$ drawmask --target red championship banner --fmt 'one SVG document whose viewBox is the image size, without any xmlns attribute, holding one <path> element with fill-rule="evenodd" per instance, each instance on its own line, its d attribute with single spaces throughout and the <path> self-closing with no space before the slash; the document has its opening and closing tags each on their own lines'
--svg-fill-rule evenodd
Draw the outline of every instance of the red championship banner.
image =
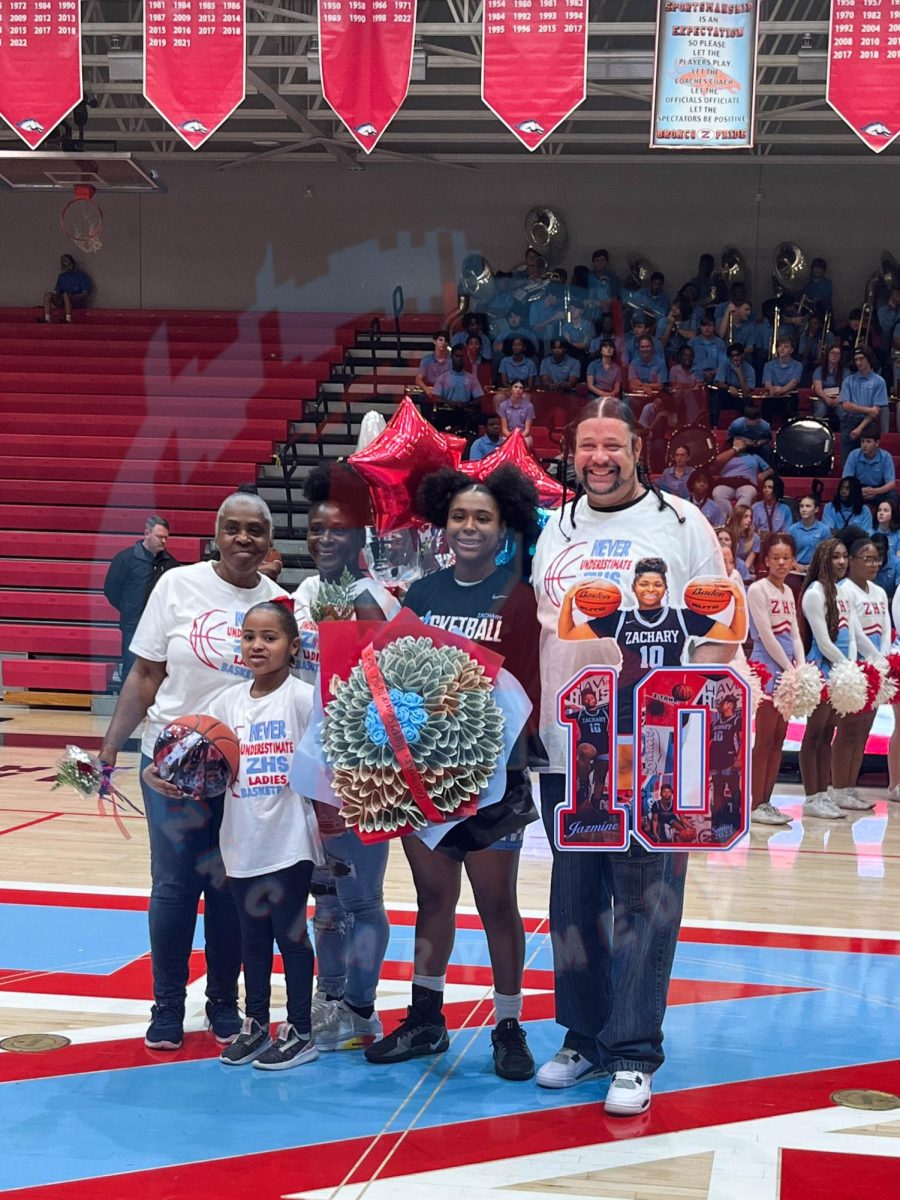
<svg viewBox="0 0 900 1200">
<path fill-rule="evenodd" d="M 192 149 L 198 149 L 243 101 L 245 94 L 245 27 L 244 0 L 145 0 L 144 39 L 145 97 Z"/>
<path fill-rule="evenodd" d="M 879 153 L 888 147 L 900 133 L 900 0 L 832 0 L 826 99 L 833 109 L 874 152 Z"/>
<path fill-rule="evenodd" d="M 367 155 L 372 151 L 406 98 L 409 87 L 415 33 L 415 0 L 319 0 L 318 11 L 320 66 L 323 96 Z"/>
<path fill-rule="evenodd" d="M 0 0 L 0 114 L 32 149 L 37 147 L 82 99 L 80 0 Z"/>
<path fill-rule="evenodd" d="M 482 83 L 482 100 L 529 150 L 535 150 L 572 111 L 585 100 L 588 8 L 587 0 L 484 0 Z"/>
</svg>

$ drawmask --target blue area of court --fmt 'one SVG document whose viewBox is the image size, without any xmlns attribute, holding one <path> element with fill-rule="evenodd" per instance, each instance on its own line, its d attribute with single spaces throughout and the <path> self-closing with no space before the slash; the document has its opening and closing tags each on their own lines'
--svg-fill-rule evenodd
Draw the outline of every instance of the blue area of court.
<svg viewBox="0 0 900 1200">
<path fill-rule="evenodd" d="M 52 971 L 109 975 L 148 952 L 147 914 L 141 911 L 60 907 L 45 905 L 4 904 L 0 909 L 0 970 Z"/>
<path fill-rule="evenodd" d="M 6 1133 L 0 1187 L 10 1189 L 103 1175 L 114 1161 L 116 1173 L 376 1135 L 383 1129 L 404 1129 L 429 1097 L 433 1097 L 417 1123 L 433 1126 L 594 1102 L 603 1096 L 604 1083 L 587 1084 L 576 1093 L 543 1091 L 533 1083 L 501 1082 L 492 1071 L 489 1030 L 459 1032 L 446 1056 L 383 1068 L 371 1067 L 356 1053 L 325 1054 L 315 1063 L 274 1077 L 248 1068 L 226 1068 L 214 1060 L 179 1061 L 137 1068 L 0 1084 L 0 1125 Z M 667 1062 L 655 1081 L 657 1093 L 879 1061 L 886 1056 L 884 1029 L 893 1016 L 884 997 L 897 960 L 890 957 L 743 947 L 686 945 L 680 948 L 677 975 L 688 978 L 729 979 L 817 987 L 813 992 L 673 1006 L 666 1018 Z M 538 1063 L 551 1056 L 560 1044 L 560 1029 L 552 1020 L 528 1023 L 529 1041 Z M 338 1124 L 333 1106 L 321 1106 L 322 1094 L 352 1096 L 352 1103 L 341 1105 Z M 427 1074 L 424 1085 L 410 1098 L 411 1089 Z M 749 1029 L 765 1031 L 764 1036 L 748 1037 Z M 182 1116 L 173 1120 L 173 1102 Z"/>
</svg>

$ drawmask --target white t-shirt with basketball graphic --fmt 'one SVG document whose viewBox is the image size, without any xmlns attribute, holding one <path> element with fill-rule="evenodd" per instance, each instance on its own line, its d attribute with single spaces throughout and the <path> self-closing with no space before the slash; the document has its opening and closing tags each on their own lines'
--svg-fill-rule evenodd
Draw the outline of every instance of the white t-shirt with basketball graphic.
<svg viewBox="0 0 900 1200">
<path fill-rule="evenodd" d="M 240 766 L 237 780 L 227 793 L 220 835 L 220 848 L 227 875 L 239 878 L 253 877 L 286 868 L 304 860 L 323 865 L 322 846 L 312 802 L 292 791 L 288 779 L 291 760 L 311 717 L 314 693 L 311 685 L 290 675 L 276 691 L 257 699 L 250 695 L 250 684 L 229 688 L 218 696 L 211 705 L 211 713 L 233 730 L 240 744 Z"/>
<path fill-rule="evenodd" d="M 321 582 L 320 575 L 312 575 L 303 580 L 294 594 L 295 612 L 300 632 L 301 644 L 295 669 L 299 677 L 313 683 L 319 670 L 319 647 L 318 624 L 312 619 L 311 610 L 318 598 Z M 381 609 L 385 620 L 390 621 L 400 610 L 400 602 L 377 580 L 367 575 L 356 580 L 349 590 L 354 600 L 367 598 Z"/>
<path fill-rule="evenodd" d="M 132 653 L 150 661 L 167 663 L 167 673 L 149 710 L 142 738 L 142 752 L 152 756 L 155 741 L 164 727 L 178 717 L 209 711 L 209 703 L 226 688 L 246 682 L 252 677 L 241 658 L 241 634 L 244 615 L 253 605 L 288 593 L 263 575 L 254 589 L 238 588 L 220 579 L 211 561 L 185 566 L 165 573 L 153 589 L 130 646 Z"/>
<path fill-rule="evenodd" d="M 661 510 L 657 496 L 649 492 L 640 499 L 618 509 L 594 511 L 583 497 L 577 504 L 573 529 L 570 504 L 561 518 L 555 513 L 545 526 L 538 541 L 532 569 L 532 581 L 538 598 L 538 616 L 541 626 L 541 737 L 548 752 L 551 771 L 565 772 L 567 734 L 556 722 L 557 693 L 582 668 L 597 665 L 620 667 L 622 658 L 615 644 L 608 639 L 573 641 L 558 638 L 559 612 L 564 595 L 576 584 L 606 578 L 620 585 L 625 604 L 634 606 L 631 591 L 635 563 L 644 558 L 660 558 L 667 564 L 668 604 L 680 604 L 685 586 L 694 579 L 725 578 L 724 563 L 713 528 L 696 507 L 673 496 L 665 497 L 670 506 Z"/>
</svg>

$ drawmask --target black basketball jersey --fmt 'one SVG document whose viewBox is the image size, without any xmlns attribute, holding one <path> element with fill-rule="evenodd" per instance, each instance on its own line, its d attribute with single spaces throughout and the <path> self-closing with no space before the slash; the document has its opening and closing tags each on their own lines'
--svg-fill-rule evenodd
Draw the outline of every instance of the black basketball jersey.
<svg viewBox="0 0 900 1200">
<path fill-rule="evenodd" d="M 742 718 L 737 712 L 730 718 L 724 718 L 717 711 L 712 717 L 710 724 L 710 767 L 716 770 L 729 770 L 739 749 Z"/>
<path fill-rule="evenodd" d="M 594 747 L 600 755 L 609 755 L 609 710 L 608 705 L 601 705 L 592 710 L 584 708 L 579 711 L 575 718 L 579 732 L 579 744 L 585 743 Z"/>
</svg>

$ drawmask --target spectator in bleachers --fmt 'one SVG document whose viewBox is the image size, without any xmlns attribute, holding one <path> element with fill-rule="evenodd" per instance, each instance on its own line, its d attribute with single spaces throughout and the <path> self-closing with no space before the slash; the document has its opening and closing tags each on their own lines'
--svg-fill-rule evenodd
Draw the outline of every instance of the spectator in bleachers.
<svg viewBox="0 0 900 1200">
<path fill-rule="evenodd" d="M 445 329 L 440 329 L 432 337 L 434 347 L 433 352 L 422 357 L 416 377 L 416 385 L 424 391 L 427 397 L 431 398 L 434 386 L 439 376 L 449 370 L 451 358 L 449 347 L 449 332 Z"/>
<path fill-rule="evenodd" d="M 483 388 L 491 386 L 493 381 L 493 372 L 491 363 L 483 359 L 483 343 L 478 334 L 470 334 L 465 343 L 464 365 L 466 370 L 475 376 Z"/>
<path fill-rule="evenodd" d="M 532 386 L 536 380 L 537 372 L 536 365 L 531 357 L 526 356 L 526 344 L 522 337 L 517 336 L 512 339 L 511 352 L 500 363 L 499 377 L 501 386 L 508 389 L 514 381 L 520 381 L 527 387 Z"/>
<path fill-rule="evenodd" d="M 752 317 L 752 306 L 746 298 L 736 300 L 733 295 L 731 300 L 723 306 L 723 311 L 718 319 L 717 332 L 720 338 L 729 340 L 729 345 L 739 344 L 747 353 L 752 353 L 757 344 L 757 329 Z"/>
<path fill-rule="evenodd" d="M 476 376 L 465 369 L 464 349 L 458 345 L 452 349 L 450 369 L 439 376 L 434 386 L 432 396 L 432 404 L 427 407 L 423 404 L 423 412 L 427 419 L 432 420 L 434 405 L 438 403 L 454 411 L 453 427 L 467 430 L 476 417 L 480 407 L 479 403 L 484 394 L 483 390 Z"/>
<path fill-rule="evenodd" d="M 834 499 L 825 505 L 822 517 L 823 522 L 828 526 L 834 536 L 838 536 L 849 526 L 857 526 L 867 534 L 871 534 L 873 530 L 872 515 L 863 498 L 861 485 L 855 476 L 844 476 L 841 480 Z"/>
<path fill-rule="evenodd" d="M 563 291 L 558 283 L 550 283 L 542 295 L 530 304 L 528 315 L 528 324 L 539 339 L 541 348 L 548 348 L 554 339 L 558 338 L 565 318 Z"/>
<path fill-rule="evenodd" d="M 900 401 L 900 332 L 896 332 L 893 341 L 891 353 L 891 393 L 894 398 Z M 900 418 L 898 418 L 897 423 L 898 430 L 900 430 Z"/>
<path fill-rule="evenodd" d="M 733 541 L 736 560 L 743 563 L 749 579 L 754 577 L 757 557 L 760 551 L 760 539 L 753 525 L 752 512 L 748 506 L 738 503 L 734 508 L 728 521 L 728 526 Z"/>
<path fill-rule="evenodd" d="M 587 354 L 594 335 L 593 327 L 584 314 L 584 303 L 580 298 L 572 297 L 570 304 L 570 318 L 562 327 L 561 335 L 565 340 L 573 353 L 580 355 L 583 359 Z"/>
<path fill-rule="evenodd" d="M 519 379 L 511 384 L 508 396 L 501 399 L 497 410 L 501 420 L 501 432 L 504 440 L 510 436 L 516 429 L 520 430 L 528 446 L 532 445 L 531 430 L 535 417 L 535 412 L 530 395 L 525 391 L 525 386 Z"/>
<path fill-rule="evenodd" d="M 502 444 L 502 427 L 501 418 L 497 412 L 486 416 L 484 423 L 485 433 L 471 444 L 468 456 L 470 461 L 479 461 L 486 457 Z"/>
<path fill-rule="evenodd" d="M 452 336 L 451 343 L 451 348 L 458 346 L 464 347 L 470 337 L 475 336 L 479 338 L 481 349 L 481 357 L 486 361 L 491 361 L 491 341 L 484 332 L 480 314 L 470 313 L 466 318 L 462 329 Z"/>
<path fill-rule="evenodd" d="M 694 351 L 691 344 L 687 344 L 682 347 L 679 353 L 677 362 L 669 372 L 669 382 L 673 385 L 684 388 L 692 388 L 700 386 L 703 382 L 694 365 L 695 360 Z"/>
<path fill-rule="evenodd" d="M 773 469 L 761 456 L 754 452 L 746 439 L 738 437 L 730 440 L 730 446 L 715 456 L 714 467 L 718 481 L 713 493 L 715 499 L 729 514 L 734 503 L 740 503 L 748 507 L 756 500 L 758 489 L 764 479 L 773 473 Z"/>
<path fill-rule="evenodd" d="M 530 348 L 529 353 L 533 353 L 537 348 L 539 341 L 537 335 L 527 324 L 524 310 L 519 307 L 515 307 L 510 310 L 506 318 L 496 321 L 492 330 L 493 342 L 493 359 L 495 370 L 499 370 L 499 366 L 502 358 L 511 353 L 513 339 L 520 336 Z"/>
<path fill-rule="evenodd" d="M 784 490 L 784 482 L 776 473 L 761 481 L 760 499 L 751 506 L 752 522 L 755 529 L 763 534 L 786 531 L 793 521 L 793 515 L 788 505 L 783 502 Z"/>
<path fill-rule="evenodd" d="M 632 297 L 632 302 L 636 307 L 635 311 L 643 310 L 655 323 L 665 318 L 672 308 L 671 298 L 665 289 L 665 275 L 661 272 L 655 271 L 651 274 L 648 286 L 637 290 Z"/>
<path fill-rule="evenodd" d="M 696 370 L 706 384 L 710 384 L 714 382 L 722 358 L 726 352 L 725 341 L 715 333 L 714 321 L 711 315 L 705 314 L 700 318 L 698 335 L 692 340 L 691 345 L 694 352 Z"/>
<path fill-rule="evenodd" d="M 639 344 L 642 338 L 650 336 L 653 346 L 654 357 L 660 362 L 661 368 L 665 369 L 665 348 L 660 338 L 652 334 L 650 323 L 642 313 L 636 313 L 633 320 L 631 332 L 623 336 L 621 348 L 621 360 L 624 367 L 639 358 Z"/>
<path fill-rule="evenodd" d="M 672 463 L 663 470 L 659 479 L 659 485 L 661 490 L 685 499 L 689 499 L 688 483 L 691 473 L 689 448 L 684 445 L 676 445 L 672 451 Z"/>
<path fill-rule="evenodd" d="M 569 352 L 568 344 L 561 338 L 556 338 L 551 342 L 550 352 L 540 363 L 540 381 L 542 386 L 549 390 L 572 390 L 578 385 L 580 378 L 580 364 Z"/>
<path fill-rule="evenodd" d="M 842 359 L 846 364 L 852 361 L 861 322 L 862 313 L 860 308 L 853 308 L 848 315 L 847 323 L 836 331 L 837 340 L 842 350 Z"/>
<path fill-rule="evenodd" d="M 820 360 L 820 351 L 824 342 L 826 353 L 831 347 L 835 346 L 836 340 L 834 333 L 830 332 L 825 336 L 823 329 L 823 318 L 817 313 L 813 313 L 809 318 L 805 327 L 801 331 L 798 338 L 796 358 L 800 361 L 804 371 L 803 380 L 805 386 L 811 381 Z"/>
<path fill-rule="evenodd" d="M 798 392 L 802 376 L 802 366 L 793 356 L 793 342 L 791 336 L 781 336 L 777 338 L 776 357 L 769 360 L 763 368 L 762 383 L 766 393 L 762 407 L 763 416 L 770 421 L 776 416 L 783 420 L 796 416 L 799 402 Z"/>
<path fill-rule="evenodd" d="M 668 381 L 668 373 L 664 361 L 660 360 L 655 348 L 654 339 L 648 334 L 644 334 L 637 343 L 638 356 L 629 362 L 628 371 L 628 390 L 648 392 L 657 389 Z"/>
<path fill-rule="evenodd" d="M 881 565 L 874 581 L 878 586 L 883 588 L 887 594 L 889 601 L 892 601 L 900 579 L 900 560 L 891 551 L 888 539 L 884 534 L 877 532 L 872 535 L 872 541 L 881 559 Z"/>
<path fill-rule="evenodd" d="M 716 529 L 716 535 L 722 550 L 723 558 L 726 564 L 726 570 L 728 577 L 734 581 L 740 581 L 745 587 L 751 581 L 751 577 L 743 560 L 736 557 L 735 552 L 734 538 L 727 524 Z"/>
<path fill-rule="evenodd" d="M 817 498 L 809 494 L 800 498 L 798 504 L 799 520 L 790 524 L 786 531 L 795 541 L 795 561 L 792 570 L 799 574 L 805 574 L 817 545 L 822 541 L 831 536 L 831 527 L 817 518 Z"/>
<path fill-rule="evenodd" d="M 588 316 L 597 321 L 605 314 L 609 314 L 614 300 L 618 299 L 621 293 L 621 286 L 617 275 L 609 268 L 609 252 L 602 248 L 594 251 L 592 258 L 592 274 L 588 282 Z"/>
<path fill-rule="evenodd" d="M 864 346 L 854 351 L 855 373 L 847 375 L 842 382 L 839 397 L 841 416 L 841 455 L 844 463 L 853 449 L 858 448 L 862 435 L 877 428 L 883 433 L 888 431 L 889 419 L 889 401 L 885 381 L 878 373 L 878 360 L 873 350 Z"/>
<path fill-rule="evenodd" d="M 725 355 L 720 358 L 713 384 L 709 392 L 710 424 L 717 429 L 721 408 L 742 408 L 748 399 L 756 385 L 756 374 L 753 365 L 746 360 L 744 346 L 734 341 L 728 347 Z"/>
<path fill-rule="evenodd" d="M 147 601 L 158 579 L 168 570 L 180 564 L 166 549 L 170 531 L 169 522 L 162 516 L 153 513 L 146 519 L 143 539 L 116 554 L 109 565 L 103 587 L 106 598 L 119 613 L 119 624 L 122 640 L 122 653 L 120 682 L 124 683 L 134 663 L 134 655 L 129 648 Z"/>
<path fill-rule="evenodd" d="M 882 344 L 886 347 L 891 347 L 894 341 L 895 331 L 900 325 L 900 287 L 895 286 L 891 289 L 886 303 L 878 306 L 877 311 L 877 318 L 882 337 Z"/>
<path fill-rule="evenodd" d="M 890 556 L 895 559 L 900 551 L 900 504 L 895 497 L 883 497 L 876 505 L 874 511 L 874 531 L 886 537 L 889 545 Z"/>
<path fill-rule="evenodd" d="M 134 666 L 124 685 L 98 757 L 113 767 L 124 744 L 144 718 L 141 770 L 150 764 L 157 737 L 168 723 L 189 713 L 204 713 L 206 704 L 226 688 L 243 684 L 249 674 L 240 662 L 242 615 L 257 603 L 288 594 L 258 571 L 272 543 L 272 515 L 259 496 L 237 494 L 227 497 L 216 516 L 216 539 L 220 554 L 219 562 L 201 562 L 166 572 L 153 590 L 133 640 Z M 199 899 L 203 894 L 206 955 L 206 1015 L 220 1044 L 228 1044 L 242 1028 L 237 996 L 241 957 L 239 925 L 234 901 L 226 885 L 218 843 L 224 795 L 198 802 L 177 793 L 170 798 L 142 785 L 150 842 L 151 885 L 149 918 L 154 1004 L 144 1043 L 153 1050 L 177 1050 L 182 1046 L 187 981 Z"/>
<path fill-rule="evenodd" d="M 803 290 L 803 294 L 825 313 L 832 309 L 832 281 L 827 276 L 827 261 L 821 257 L 815 257 L 810 264 L 811 275 Z"/>
<path fill-rule="evenodd" d="M 595 395 L 602 397 L 608 395 L 620 397 L 622 392 L 623 374 L 622 368 L 614 361 L 615 355 L 615 343 L 607 338 L 600 346 L 600 357 L 589 364 L 586 379 L 588 390 Z"/>
<path fill-rule="evenodd" d="M 815 417 L 827 421 L 833 427 L 838 426 L 840 421 L 839 393 L 847 371 L 843 363 L 842 352 L 840 344 L 834 344 L 828 349 L 824 363 L 816 367 L 812 379 L 812 412 Z"/>
<path fill-rule="evenodd" d="M 893 458 L 888 452 L 880 448 L 880 432 L 877 428 L 869 430 L 862 435 L 859 447 L 851 451 L 844 464 L 842 475 L 855 477 L 861 486 L 863 499 L 871 505 L 882 499 L 897 500 L 895 472 Z"/>
<path fill-rule="evenodd" d="M 771 461 L 773 435 L 770 424 L 761 418 L 760 410 L 754 405 L 748 405 L 745 409 L 743 415 L 730 423 L 727 434 L 730 443 L 736 438 L 742 438 L 748 445 L 751 451 L 767 461 Z"/>
<path fill-rule="evenodd" d="M 689 476 L 687 484 L 690 500 L 702 513 L 714 528 L 723 525 L 727 519 L 724 509 L 712 496 L 712 479 L 705 469 L 697 468 Z"/>
<path fill-rule="evenodd" d="M 73 307 L 83 307 L 88 303 L 93 287 L 93 281 L 78 265 L 71 255 L 63 255 L 60 260 L 60 271 L 53 290 L 45 293 L 43 300 L 43 321 L 50 324 L 52 317 L 52 310 L 62 310 L 65 323 L 71 323 Z"/>
</svg>

